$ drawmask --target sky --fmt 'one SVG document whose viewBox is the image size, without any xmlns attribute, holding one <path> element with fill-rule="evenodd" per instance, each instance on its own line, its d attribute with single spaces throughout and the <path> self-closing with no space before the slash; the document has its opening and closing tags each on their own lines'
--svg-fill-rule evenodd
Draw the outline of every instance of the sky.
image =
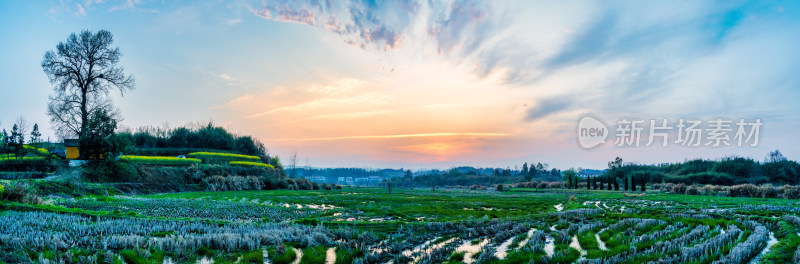
<svg viewBox="0 0 800 264">
<path fill-rule="evenodd" d="M 119 63 L 137 81 L 135 90 L 125 94 L 111 93 L 123 117 L 122 127 L 158 126 L 173 127 L 212 122 L 241 135 L 252 135 L 264 142 L 270 153 L 287 160 L 296 153 L 299 165 L 322 167 L 413 168 L 447 168 L 455 166 L 516 167 L 525 162 L 542 162 L 558 168 L 602 168 L 617 155 L 627 162 L 647 163 L 677 162 L 697 158 L 714 159 L 734 155 L 763 160 L 769 151 L 778 149 L 789 159 L 800 160 L 800 116 L 800 1 L 331 1 L 152 1 L 66 1 L 0 1 L 0 127 L 7 129 L 20 117 L 39 125 L 45 137 L 57 141 L 45 110 L 53 88 L 41 67 L 42 56 L 73 32 L 109 30 L 123 55 Z M 740 120 L 761 122 L 757 145 L 687 146 L 677 143 L 679 120 L 702 120 L 706 137 L 712 133 L 709 120 L 731 120 L 731 142 Z M 617 146 L 620 120 L 668 120 L 668 145 L 644 146 L 650 133 L 645 125 L 641 146 Z M 589 115 L 604 123 L 610 132 L 601 145 L 587 150 L 578 143 L 579 119 Z"/>
</svg>

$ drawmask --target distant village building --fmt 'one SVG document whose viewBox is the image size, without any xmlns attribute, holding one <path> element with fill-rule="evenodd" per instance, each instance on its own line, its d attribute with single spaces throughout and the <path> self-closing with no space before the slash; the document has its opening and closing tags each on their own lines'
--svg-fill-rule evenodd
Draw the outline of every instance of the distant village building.
<svg viewBox="0 0 800 264">
<path fill-rule="evenodd" d="M 64 139 L 64 143 L 66 155 L 65 155 L 67 160 L 76 159 L 80 156 L 79 153 L 79 140 L 77 139 Z"/>
<path fill-rule="evenodd" d="M 80 157 L 79 140 L 80 139 L 64 139 L 65 153 L 65 158 L 68 160 L 75 160 L 79 158 Z M 104 154 L 100 154 L 98 159 L 103 159 L 105 155 Z M 95 159 L 95 157 L 90 157 L 87 159 Z"/>
</svg>

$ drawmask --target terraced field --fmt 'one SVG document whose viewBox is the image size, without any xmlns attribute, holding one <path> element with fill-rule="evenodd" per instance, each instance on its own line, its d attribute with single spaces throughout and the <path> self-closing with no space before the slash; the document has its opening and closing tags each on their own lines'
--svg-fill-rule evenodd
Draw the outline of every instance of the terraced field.
<svg viewBox="0 0 800 264">
<path fill-rule="evenodd" d="M 5 203 L 0 218 L 0 251 L 5 262 L 110 263 L 309 263 L 798 263 L 796 253 L 800 244 L 800 203 L 795 200 L 676 195 L 653 192 L 637 196 L 613 191 L 513 189 L 507 192 L 456 190 L 435 191 L 395 189 L 391 195 L 384 189 L 347 188 L 327 191 L 266 191 L 181 193 L 138 196 L 94 197 L 78 199 L 52 197 L 47 207 Z"/>
</svg>

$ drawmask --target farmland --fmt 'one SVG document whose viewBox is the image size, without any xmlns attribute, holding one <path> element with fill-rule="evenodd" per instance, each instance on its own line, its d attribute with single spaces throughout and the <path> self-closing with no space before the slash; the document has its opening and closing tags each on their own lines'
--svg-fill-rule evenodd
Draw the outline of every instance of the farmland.
<svg viewBox="0 0 800 264">
<path fill-rule="evenodd" d="M 799 245 L 800 207 L 796 200 L 783 199 L 682 195 L 665 193 L 655 190 L 637 194 L 615 191 L 518 188 L 503 191 L 456 189 L 395 189 L 389 194 L 385 188 L 345 188 L 329 190 L 284 190 L 217 192 L 192 192 L 143 195 L 91 196 L 75 198 L 49 197 L 45 204 L 34 205 L 2 202 L 0 245 L 7 262 L 63 261 L 69 263 L 121 262 L 130 263 L 192 263 L 212 260 L 217 263 L 527 263 L 532 260 L 537 263 L 645 263 L 653 261 L 670 263 L 792 263 Z"/>
</svg>

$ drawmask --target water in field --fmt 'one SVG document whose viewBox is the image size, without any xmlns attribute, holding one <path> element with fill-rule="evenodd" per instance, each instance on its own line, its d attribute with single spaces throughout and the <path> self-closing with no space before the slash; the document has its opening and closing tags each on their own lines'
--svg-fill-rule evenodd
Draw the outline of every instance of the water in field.
<svg viewBox="0 0 800 264">
<path fill-rule="evenodd" d="M 598 248 L 604 251 L 608 250 L 605 243 L 601 240 L 599 234 L 605 231 L 608 228 L 604 228 L 599 231 L 599 232 L 595 234 L 596 239 L 598 243 Z"/>
<path fill-rule="evenodd" d="M 594 204 L 598 209 L 602 209 L 604 208 L 600 207 L 600 203 L 602 202 L 599 201 L 587 201 L 582 204 L 585 205 Z"/>
<path fill-rule="evenodd" d="M 494 255 L 499 259 L 504 259 L 507 255 L 508 248 L 515 238 L 516 237 L 511 237 L 502 243 L 497 247 Z"/>
<path fill-rule="evenodd" d="M 420 252 L 437 239 L 439 237 L 432 239 L 425 242 L 424 243 L 417 246 L 410 250 L 406 250 L 402 252 L 403 255 L 409 257 L 410 257 L 415 253 Z"/>
<path fill-rule="evenodd" d="M 329 247 L 326 253 L 326 264 L 334 264 L 336 260 L 336 249 L 333 247 L 330 248 Z"/>
<path fill-rule="evenodd" d="M 296 248 L 292 248 L 292 250 L 294 250 L 296 254 L 296 258 L 295 259 L 292 263 L 293 264 L 299 264 L 301 260 L 303 252 L 300 250 Z"/>
<path fill-rule="evenodd" d="M 547 235 L 545 241 L 545 243 L 544 250 L 548 257 L 552 257 L 554 254 L 555 247 L 554 242 L 554 238 L 549 235 Z"/>
<path fill-rule="evenodd" d="M 534 228 L 530 230 L 529 230 L 527 234 L 527 237 L 517 246 L 517 250 L 521 249 L 522 248 L 527 244 L 531 237 L 533 233 L 537 231 L 538 230 Z"/>
<path fill-rule="evenodd" d="M 587 251 L 583 249 L 582 248 L 578 240 L 576 235 L 575 234 L 572 238 L 571 242 L 569 245 L 570 247 L 575 249 L 579 251 L 580 253 L 580 257 L 579 261 L 585 259 L 586 254 L 587 256 Z"/>
<path fill-rule="evenodd" d="M 465 252 L 463 262 L 469 264 L 473 263 L 475 261 L 472 257 L 484 246 L 488 243 L 488 239 L 484 238 L 480 242 L 476 244 L 472 244 L 472 241 L 466 241 L 461 245 L 455 249 L 455 252 Z"/>
<path fill-rule="evenodd" d="M 771 232 L 770 231 L 768 240 L 766 245 L 764 249 L 755 257 L 749 262 L 749 264 L 753 264 L 760 263 L 760 259 L 764 257 L 770 251 L 772 246 L 773 246 L 779 242 L 775 237 L 773 232 Z"/>
<path fill-rule="evenodd" d="M 435 240 L 439 239 L 438 237 L 425 242 L 424 243 L 413 248 L 413 250 L 406 250 L 402 252 L 403 255 L 409 257 L 416 255 L 411 263 L 416 263 L 423 259 L 423 255 L 428 255 L 432 252 L 456 240 L 456 238 L 451 238 L 445 241 L 436 244 L 432 244 Z M 426 254 L 420 254 L 420 252 L 424 252 Z M 390 263 L 394 263 L 391 260 Z"/>
</svg>

